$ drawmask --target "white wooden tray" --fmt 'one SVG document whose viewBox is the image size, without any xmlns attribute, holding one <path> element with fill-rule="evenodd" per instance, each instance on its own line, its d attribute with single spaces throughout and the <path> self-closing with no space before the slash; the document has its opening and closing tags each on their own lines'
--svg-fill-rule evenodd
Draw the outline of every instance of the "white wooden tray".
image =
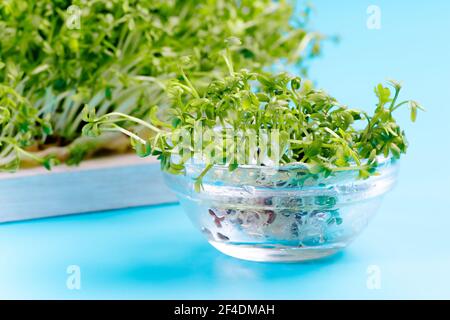
<svg viewBox="0 0 450 320">
<path fill-rule="evenodd" d="M 86 161 L 77 167 L 59 166 L 50 171 L 40 168 L 27 169 L 14 173 L 0 173 L 0 223 L 5 222 L 80 213 L 116 209 L 130 207 L 176 202 L 176 198 L 165 185 L 160 171 L 159 164 L 154 158 L 141 159 L 131 154 L 95 159 Z"/>
</svg>

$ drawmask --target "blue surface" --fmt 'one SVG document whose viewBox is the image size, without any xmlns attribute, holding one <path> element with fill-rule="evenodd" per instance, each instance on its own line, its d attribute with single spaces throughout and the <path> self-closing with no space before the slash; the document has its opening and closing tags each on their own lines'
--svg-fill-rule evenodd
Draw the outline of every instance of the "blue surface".
<svg viewBox="0 0 450 320">
<path fill-rule="evenodd" d="M 400 117 L 411 142 L 409 153 L 402 161 L 402 170 L 398 187 L 387 196 L 381 210 L 364 233 L 344 252 L 328 259 L 304 264 L 269 264 L 245 262 L 224 256 L 208 245 L 194 228 L 177 205 L 135 209 L 0 225 L 0 298 L 218 298 L 332 298 L 450 298 L 450 211 L 446 201 L 450 199 L 450 171 L 446 168 L 450 153 L 449 131 L 450 107 L 450 43 L 447 38 L 450 28 L 450 1 L 376 1 L 382 12 L 382 30 L 367 30 L 366 25 L 366 10 L 372 1 L 316 1 L 315 27 L 330 34 L 339 34 L 343 40 L 338 45 L 328 44 L 324 56 L 313 64 L 309 75 L 340 100 L 356 107 L 370 109 L 374 103 L 373 87 L 377 82 L 392 78 L 404 81 L 403 97 L 418 99 L 429 111 L 420 115 L 418 123 L 411 125 L 407 120 L 407 112 Z M 81 272 L 81 290 L 69 290 L 66 286 L 67 275 L 66 270 L 69 265 L 79 265 Z M 370 290 L 366 284 L 368 279 L 367 268 L 375 264 L 380 270 L 380 289 Z"/>
</svg>

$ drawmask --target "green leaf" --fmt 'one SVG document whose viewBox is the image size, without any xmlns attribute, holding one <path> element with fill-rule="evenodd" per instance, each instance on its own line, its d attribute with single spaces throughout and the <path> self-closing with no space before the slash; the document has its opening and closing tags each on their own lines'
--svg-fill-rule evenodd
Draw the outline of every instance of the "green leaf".
<svg viewBox="0 0 450 320">
<path fill-rule="evenodd" d="M 112 91 L 111 87 L 107 86 L 105 89 L 105 97 L 107 100 L 111 100 L 112 98 Z"/>
<path fill-rule="evenodd" d="M 257 93 L 256 94 L 256 95 L 259 101 L 262 102 L 269 102 L 270 100 L 269 96 L 264 93 L 259 92 Z"/>
<path fill-rule="evenodd" d="M 131 143 L 136 153 L 139 157 L 146 157 L 150 155 L 152 151 L 151 146 L 151 144 L 147 141 L 144 143 L 135 139 L 131 139 Z"/>
<path fill-rule="evenodd" d="M 402 87 L 402 84 L 399 82 L 395 80 L 392 79 L 387 82 L 397 91 L 400 91 Z"/>
<path fill-rule="evenodd" d="M 389 89 L 390 88 L 385 87 L 381 84 L 378 84 L 375 89 L 375 92 L 379 100 L 379 105 L 382 106 L 391 101 L 390 99 L 391 93 Z"/>
<path fill-rule="evenodd" d="M 411 101 L 409 102 L 411 114 L 411 121 L 414 122 L 416 121 L 417 117 L 418 110 L 425 111 L 426 111 L 420 104 L 415 101 Z"/>
<path fill-rule="evenodd" d="M 83 109 L 82 112 L 82 120 L 85 122 L 92 122 L 96 120 L 96 113 L 95 109 L 86 104 Z"/>
<path fill-rule="evenodd" d="M 301 78 L 297 77 L 291 80 L 291 86 L 293 90 L 297 90 L 300 89 L 301 85 Z"/>
<path fill-rule="evenodd" d="M 176 117 L 172 119 L 172 124 L 173 128 L 177 128 L 182 122 L 182 120 L 178 117 Z"/>
<path fill-rule="evenodd" d="M 359 178 L 362 179 L 368 179 L 371 175 L 369 171 L 367 170 L 360 170 L 359 173 Z"/>
<path fill-rule="evenodd" d="M 96 138 L 94 137 L 99 137 L 101 133 L 98 123 L 88 123 L 83 127 L 82 132 L 83 136 L 91 137 Z"/>
<path fill-rule="evenodd" d="M 413 105 L 411 105 L 411 121 L 414 122 L 416 121 L 417 117 L 417 107 Z"/>
<path fill-rule="evenodd" d="M 229 166 L 229 171 L 231 172 L 235 170 L 239 167 L 239 164 L 236 162 L 232 162 L 234 163 L 230 163 Z"/>
<path fill-rule="evenodd" d="M 50 156 L 46 156 L 43 160 L 42 158 L 42 164 L 47 170 L 51 170 L 52 168 L 60 163 L 58 159 L 54 156 L 52 155 L 48 155 Z"/>
</svg>

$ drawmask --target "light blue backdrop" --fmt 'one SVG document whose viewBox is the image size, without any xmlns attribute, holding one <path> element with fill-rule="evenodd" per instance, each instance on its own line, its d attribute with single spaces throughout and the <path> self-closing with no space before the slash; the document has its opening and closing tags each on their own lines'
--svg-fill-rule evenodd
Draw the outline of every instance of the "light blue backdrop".
<svg viewBox="0 0 450 320">
<path fill-rule="evenodd" d="M 429 110 L 413 125 L 409 123 L 406 110 L 400 118 L 411 143 L 409 154 L 403 159 L 400 181 L 396 189 L 388 195 L 378 215 L 367 229 L 348 250 L 329 259 L 305 264 L 282 264 L 278 265 L 244 262 L 224 256 L 208 245 L 191 225 L 177 205 L 145 208 L 10 224 L 0 226 L 0 298 L 201 298 L 205 299 L 228 298 L 293 298 L 304 299 L 327 298 L 450 298 L 450 208 L 450 172 L 448 168 L 450 117 L 450 2 L 442 0 L 418 1 L 365 1 L 357 0 L 335 1 L 315 0 L 316 12 L 313 18 L 314 27 L 329 34 L 340 34 L 341 41 L 339 45 L 327 44 L 323 56 L 312 64 L 310 76 L 339 99 L 354 107 L 372 108 L 374 104 L 373 86 L 380 81 L 393 77 L 404 82 L 403 97 L 417 99 Z M 381 30 L 366 29 L 366 8 L 372 4 L 379 5 L 382 15 Z M 68 265 L 78 265 L 81 269 L 81 290 L 69 290 L 66 285 Z M 381 273 L 381 289 L 370 290 L 367 286 L 368 268 L 374 264 Z"/>
</svg>

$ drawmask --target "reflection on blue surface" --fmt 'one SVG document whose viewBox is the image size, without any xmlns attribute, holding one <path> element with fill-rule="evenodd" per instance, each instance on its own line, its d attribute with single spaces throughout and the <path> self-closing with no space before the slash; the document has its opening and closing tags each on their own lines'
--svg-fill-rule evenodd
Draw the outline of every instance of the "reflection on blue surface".
<svg viewBox="0 0 450 320">
<path fill-rule="evenodd" d="M 265 264 L 240 261 L 224 256 L 211 247 L 191 225 L 177 205 L 135 209 L 0 225 L 0 298 L 207 298 L 211 299 L 226 298 L 450 298 L 450 236 L 448 232 L 450 214 L 446 200 L 450 198 L 450 171 L 444 168 L 450 152 L 448 129 L 450 90 L 450 64 L 448 60 L 450 45 L 446 38 L 450 27 L 450 2 L 434 0 L 426 2 L 396 1 L 376 1 L 382 12 L 382 30 L 367 30 L 366 25 L 366 9 L 372 2 L 352 0 L 343 2 L 316 0 L 315 28 L 331 34 L 339 34 L 343 40 L 339 45 L 327 44 L 324 56 L 312 65 L 310 76 L 339 99 L 353 106 L 368 109 L 374 105 L 373 85 L 390 77 L 405 81 L 404 97 L 418 99 L 429 111 L 420 115 L 418 123 L 412 126 L 407 120 L 407 112 L 400 118 L 411 142 L 410 152 L 402 162 L 402 170 L 398 186 L 386 199 L 379 213 L 365 232 L 346 251 L 326 260 L 301 264 Z M 66 286 L 67 275 L 66 270 L 69 265 L 79 265 L 81 272 L 81 290 L 68 290 Z M 380 289 L 369 290 L 367 269 L 374 264 L 380 272 Z"/>
</svg>

